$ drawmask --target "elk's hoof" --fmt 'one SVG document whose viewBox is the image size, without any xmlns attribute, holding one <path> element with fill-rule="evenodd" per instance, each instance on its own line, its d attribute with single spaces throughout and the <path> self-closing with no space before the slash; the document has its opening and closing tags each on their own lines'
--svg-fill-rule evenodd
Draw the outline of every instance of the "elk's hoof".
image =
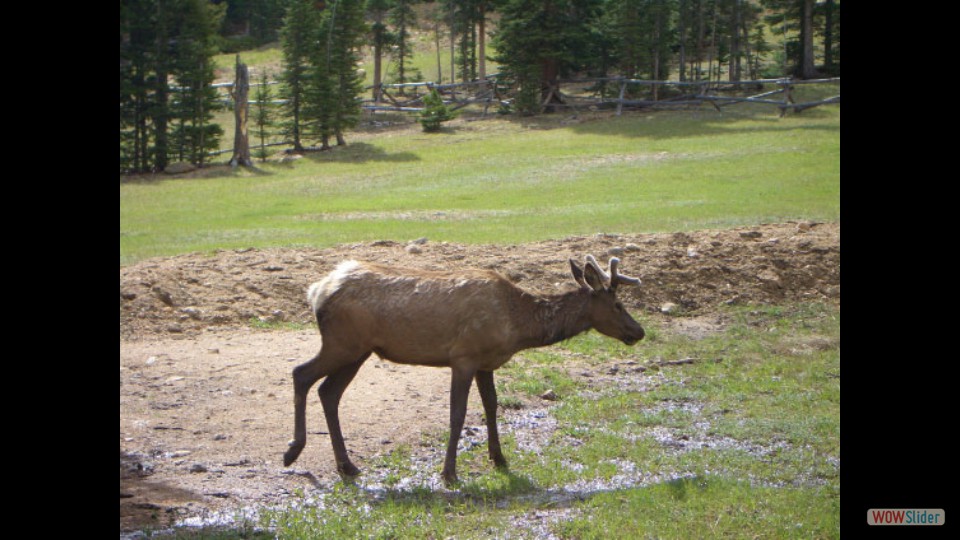
<svg viewBox="0 0 960 540">
<path fill-rule="evenodd" d="M 338 473 L 343 476 L 348 478 L 352 478 L 361 475 L 361 470 L 350 462 L 348 462 L 343 464 L 339 464 L 337 468 Z"/>
<path fill-rule="evenodd" d="M 304 443 L 299 443 L 294 440 L 289 443 L 289 447 L 284 456 L 284 466 L 287 467 L 296 461 L 304 447 Z"/>
<path fill-rule="evenodd" d="M 443 483 L 446 488 L 451 489 L 455 488 L 459 483 L 456 473 L 450 473 L 444 472 L 441 474 Z"/>
</svg>

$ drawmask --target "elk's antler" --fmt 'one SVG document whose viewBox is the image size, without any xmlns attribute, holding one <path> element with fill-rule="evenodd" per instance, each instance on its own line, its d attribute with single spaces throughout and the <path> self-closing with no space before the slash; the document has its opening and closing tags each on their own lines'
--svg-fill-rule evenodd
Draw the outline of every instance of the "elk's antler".
<svg viewBox="0 0 960 540">
<path fill-rule="evenodd" d="M 620 274 L 618 270 L 620 260 L 613 256 L 609 261 L 609 273 L 602 270 L 597 261 L 592 255 L 585 255 L 586 263 L 590 265 L 608 282 L 611 289 L 615 289 L 620 284 L 640 285 L 641 279 Z"/>
<path fill-rule="evenodd" d="M 616 283 L 624 283 L 634 285 L 639 285 L 642 281 L 638 278 L 632 277 L 621 274 L 618 273 L 619 259 L 615 257 L 610 259 L 609 263 L 611 278 L 611 287 L 615 286 Z"/>
</svg>

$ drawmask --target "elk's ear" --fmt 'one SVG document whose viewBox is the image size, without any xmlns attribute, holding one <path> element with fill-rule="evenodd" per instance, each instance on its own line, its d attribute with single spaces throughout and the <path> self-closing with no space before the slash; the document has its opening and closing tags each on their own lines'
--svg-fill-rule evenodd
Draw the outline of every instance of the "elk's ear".
<svg viewBox="0 0 960 540">
<path fill-rule="evenodd" d="M 584 266 L 584 278 L 589 287 L 597 291 L 601 291 L 605 289 L 605 282 L 604 278 L 592 263 Z"/>
<path fill-rule="evenodd" d="M 571 269 L 574 279 L 579 286 L 586 289 L 587 285 L 584 279 L 584 273 L 582 269 L 578 267 L 575 261 L 571 258 L 569 261 Z"/>
</svg>

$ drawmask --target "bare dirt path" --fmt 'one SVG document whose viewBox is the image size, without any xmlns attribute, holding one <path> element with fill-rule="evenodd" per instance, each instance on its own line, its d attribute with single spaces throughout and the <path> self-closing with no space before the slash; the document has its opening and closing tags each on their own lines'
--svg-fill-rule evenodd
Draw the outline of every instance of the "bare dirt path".
<svg viewBox="0 0 960 540">
<path fill-rule="evenodd" d="M 121 529 L 145 523 L 162 524 L 209 509 L 226 508 L 245 503 L 276 503 L 300 487 L 337 479 L 332 472 L 332 454 L 318 401 L 310 404 L 308 448 L 291 470 L 282 467 L 282 454 L 292 433 L 292 386 L 289 372 L 293 366 L 315 354 L 320 344 L 318 332 L 224 329 L 185 339 L 160 338 L 121 342 L 120 434 L 121 468 Z M 400 366 L 371 358 L 346 393 L 342 405 L 342 419 L 351 451 L 362 461 L 404 443 L 417 444 L 421 432 L 443 428 L 447 416 L 448 376 L 443 370 Z"/>
<path fill-rule="evenodd" d="M 665 234 L 579 237 L 517 246 L 469 246 L 429 242 L 417 243 L 377 242 L 317 250 L 242 250 L 154 259 L 120 268 L 120 531 L 165 525 L 213 511 L 282 502 L 302 489 L 335 481 L 332 455 L 319 403 L 313 393 L 308 408 L 308 446 L 292 469 L 282 467 L 282 454 L 292 433 L 292 368 L 317 353 L 321 343 L 305 301 L 305 289 L 343 259 L 356 258 L 413 267 L 441 269 L 494 268 L 526 288 L 546 292 L 558 291 L 569 283 L 567 258 L 591 253 L 604 260 L 613 253 L 623 259 L 623 272 L 643 278 L 643 286 L 625 291 L 624 302 L 641 320 L 661 317 L 661 308 L 670 303 L 687 315 L 707 315 L 726 303 L 780 303 L 796 301 L 840 301 L 840 224 L 786 223 L 730 230 Z M 372 357 L 346 392 L 340 409 L 348 445 L 361 469 L 366 461 L 401 444 L 434 446 L 448 419 L 448 374 L 447 370 L 394 365 Z M 475 388 L 466 425 L 482 425 Z M 679 328 L 696 317 L 668 319 Z M 303 323 L 302 329 L 276 329 L 285 323 Z"/>
</svg>

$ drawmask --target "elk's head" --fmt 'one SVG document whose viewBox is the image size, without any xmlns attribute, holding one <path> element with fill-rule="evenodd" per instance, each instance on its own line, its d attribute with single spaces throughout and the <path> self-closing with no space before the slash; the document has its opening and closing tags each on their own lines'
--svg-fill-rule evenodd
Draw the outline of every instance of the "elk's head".
<svg viewBox="0 0 960 540">
<path fill-rule="evenodd" d="M 574 260 L 570 259 L 571 268 L 574 278 L 581 288 L 590 292 L 589 315 L 592 327 L 601 333 L 619 340 L 628 345 L 632 345 L 641 340 L 645 334 L 644 329 L 626 310 L 615 294 L 620 284 L 640 285 L 640 279 L 623 275 L 618 272 L 619 259 L 611 258 L 609 262 L 609 272 L 603 271 L 593 256 L 587 254 L 585 266 L 581 269 Z"/>
</svg>

